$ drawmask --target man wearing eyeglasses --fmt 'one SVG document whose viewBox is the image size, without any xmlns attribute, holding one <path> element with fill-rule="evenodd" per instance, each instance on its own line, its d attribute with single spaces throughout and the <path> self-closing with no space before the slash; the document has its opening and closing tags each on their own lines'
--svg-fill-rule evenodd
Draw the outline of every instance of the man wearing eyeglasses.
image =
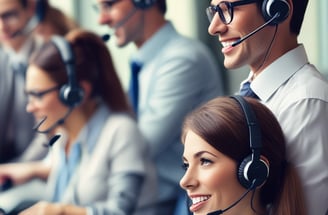
<svg viewBox="0 0 328 215">
<path fill-rule="evenodd" d="M 273 111 L 282 126 L 287 142 L 287 150 L 290 161 L 296 166 L 304 187 L 307 202 L 308 214 L 324 215 L 327 210 L 328 194 L 328 131 L 328 82 L 318 70 L 308 62 L 304 46 L 297 41 L 301 27 L 308 0 L 257 0 L 230 1 L 212 0 L 211 5 L 206 12 L 211 22 L 208 30 L 211 35 L 216 36 L 223 47 L 222 52 L 224 56 L 224 64 L 227 69 L 234 69 L 248 64 L 251 70 L 247 79 L 241 83 L 241 95 L 253 95 L 259 99 Z M 246 85 L 251 87 L 244 91 Z"/>
<path fill-rule="evenodd" d="M 180 189 L 179 181 L 183 173 L 181 166 L 182 146 L 180 139 L 182 122 L 187 113 L 202 103 L 216 96 L 223 94 L 221 80 L 219 76 L 219 70 L 212 56 L 205 46 L 197 41 L 189 39 L 178 34 L 171 22 L 165 19 L 166 5 L 166 0 L 116 0 L 112 1 L 102 0 L 97 0 L 97 7 L 99 11 L 99 23 L 108 26 L 111 30 L 117 46 L 122 47 L 130 43 L 134 43 L 139 50 L 133 54 L 131 61 L 136 61 L 134 68 L 142 68 L 137 75 L 139 81 L 135 82 L 132 74 L 131 79 L 131 102 L 134 106 L 139 126 L 149 145 L 151 156 L 156 166 L 159 178 L 159 199 L 156 204 L 160 210 L 156 215 L 172 215 Z"/>
<path fill-rule="evenodd" d="M 33 127 L 33 118 L 31 114 L 26 113 L 25 109 L 26 103 L 26 97 L 24 94 L 24 82 L 25 68 L 27 64 L 29 55 L 40 46 L 40 42 L 36 40 L 32 34 L 32 31 L 36 23 L 34 16 L 35 1 L 29 0 L 0 0 L 0 41 L 1 45 L 0 64 L 0 96 L 1 100 L 0 105 L 0 163 L 12 161 L 21 155 L 21 154 L 30 143 L 34 134 Z"/>
</svg>

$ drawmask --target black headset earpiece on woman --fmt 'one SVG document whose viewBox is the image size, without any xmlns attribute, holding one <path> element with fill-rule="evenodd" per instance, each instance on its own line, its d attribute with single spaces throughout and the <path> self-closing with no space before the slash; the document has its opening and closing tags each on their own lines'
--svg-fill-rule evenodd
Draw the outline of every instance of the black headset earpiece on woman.
<svg viewBox="0 0 328 215">
<path fill-rule="evenodd" d="M 269 174 L 269 167 L 267 163 L 261 158 L 261 152 L 262 146 L 261 131 L 254 113 L 250 106 L 245 99 L 241 96 L 232 96 L 231 98 L 235 99 L 238 102 L 242 109 L 246 120 L 249 132 L 249 140 L 250 148 L 252 152 L 250 155 L 243 159 L 238 168 L 238 179 L 240 183 L 244 188 L 248 189 L 252 189 L 252 190 L 261 185 L 265 182 Z"/>
<path fill-rule="evenodd" d="M 62 60 L 65 65 L 65 69 L 67 74 L 68 80 L 68 82 L 62 86 L 61 87 L 59 93 L 59 97 L 63 104 L 64 104 L 71 108 L 75 107 L 81 103 L 83 99 L 84 94 L 84 90 L 79 86 L 76 75 L 75 70 L 75 61 L 72 49 L 70 45 L 66 39 L 60 36 L 55 35 L 57 36 L 52 36 L 51 40 L 52 42 L 58 50 L 61 56 Z"/>
<path fill-rule="evenodd" d="M 269 167 L 267 163 L 261 158 L 262 140 L 261 135 L 261 131 L 256 118 L 255 114 L 246 100 L 242 96 L 236 95 L 235 96 L 231 96 L 231 98 L 237 101 L 241 108 L 245 117 L 249 132 L 249 142 L 250 148 L 252 153 L 243 159 L 239 165 L 237 171 L 237 177 L 240 184 L 247 190 L 234 202 L 224 209 L 220 209 L 206 214 L 208 215 L 219 215 L 229 210 L 235 206 L 251 191 L 264 184 L 269 175 Z"/>
<path fill-rule="evenodd" d="M 146 9 L 150 7 L 155 3 L 156 3 L 157 0 L 132 0 L 132 1 L 136 8 L 141 9 Z"/>
<path fill-rule="evenodd" d="M 73 110 L 77 106 L 81 103 L 84 97 L 84 90 L 79 86 L 76 75 L 75 68 L 75 60 L 72 49 L 70 45 L 66 39 L 61 36 L 55 35 L 51 37 L 51 41 L 57 49 L 65 66 L 65 70 L 67 75 L 68 80 L 66 84 L 62 85 L 59 90 L 59 98 L 62 103 L 68 107 L 68 109 L 66 113 L 48 128 L 44 130 L 39 130 L 40 127 L 47 118 L 46 116 L 32 128 L 39 133 L 48 133 L 59 125 L 62 125 Z M 54 144 L 50 141 L 48 145 L 50 146 Z M 58 139 L 57 138 L 54 142 Z"/>
<path fill-rule="evenodd" d="M 289 15 L 290 10 L 290 6 L 287 0 L 263 0 L 262 7 L 262 14 L 266 22 L 273 18 L 275 16 L 277 17 L 268 25 L 276 25 L 284 21 Z"/>
</svg>

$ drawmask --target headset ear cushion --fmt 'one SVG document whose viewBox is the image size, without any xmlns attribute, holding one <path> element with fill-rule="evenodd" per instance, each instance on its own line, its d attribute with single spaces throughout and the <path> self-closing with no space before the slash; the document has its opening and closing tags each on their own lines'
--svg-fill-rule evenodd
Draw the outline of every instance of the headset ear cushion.
<svg viewBox="0 0 328 215">
<path fill-rule="evenodd" d="M 82 88 L 78 87 L 73 88 L 68 85 L 65 85 L 60 88 L 59 96 L 62 103 L 69 107 L 75 107 L 81 103 L 83 99 L 84 95 L 84 92 Z"/>
<path fill-rule="evenodd" d="M 262 4 L 262 14 L 265 20 L 266 21 L 270 20 L 273 17 L 278 13 L 279 13 L 279 16 L 270 23 L 270 25 L 275 25 L 280 23 L 284 21 L 289 15 L 290 7 L 287 1 L 285 0 L 264 0 Z"/>
<path fill-rule="evenodd" d="M 256 161 L 252 161 L 252 155 L 250 155 L 244 159 L 240 164 L 238 170 L 238 179 L 240 183 L 244 188 L 249 189 L 250 189 L 254 180 L 255 180 L 254 186 L 253 189 L 263 184 L 266 180 L 269 174 L 269 167 L 267 163 L 263 160 L 261 159 Z"/>
</svg>

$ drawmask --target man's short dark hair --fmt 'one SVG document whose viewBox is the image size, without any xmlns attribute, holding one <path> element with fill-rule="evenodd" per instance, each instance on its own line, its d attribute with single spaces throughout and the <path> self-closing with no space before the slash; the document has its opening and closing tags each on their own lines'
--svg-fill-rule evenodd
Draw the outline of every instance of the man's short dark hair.
<svg viewBox="0 0 328 215">
<path fill-rule="evenodd" d="M 28 2 L 28 0 L 20 0 L 20 2 L 24 8 L 27 8 Z"/>
<path fill-rule="evenodd" d="M 157 0 L 157 6 L 162 13 L 165 14 L 167 10 L 166 0 Z"/>
<path fill-rule="evenodd" d="M 291 32 L 297 35 L 299 35 L 303 21 L 304 17 L 308 2 L 308 0 L 292 0 L 294 10 L 293 11 L 292 17 L 290 25 L 290 28 Z M 262 5 L 262 4 L 264 0 L 260 0 L 258 3 L 259 8 L 261 11 Z"/>
<path fill-rule="evenodd" d="M 298 35 L 300 32 L 304 17 L 308 2 L 308 0 L 294 0 L 292 1 L 293 3 L 294 11 L 292 15 L 291 23 L 290 24 L 290 28 L 292 32 Z"/>
</svg>

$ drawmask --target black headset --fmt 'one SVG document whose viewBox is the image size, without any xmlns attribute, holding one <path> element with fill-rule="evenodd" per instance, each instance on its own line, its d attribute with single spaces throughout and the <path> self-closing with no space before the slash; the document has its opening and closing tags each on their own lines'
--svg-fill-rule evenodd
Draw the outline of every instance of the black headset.
<svg viewBox="0 0 328 215">
<path fill-rule="evenodd" d="M 254 113 L 247 101 L 241 96 L 235 95 L 237 96 L 230 96 L 238 102 L 242 109 L 248 126 L 249 134 L 249 142 L 252 153 L 242 160 L 242 161 L 239 165 L 237 175 L 240 183 L 244 188 L 249 189 L 254 189 L 261 185 L 265 182 L 269 175 L 269 167 L 267 163 L 260 157 L 261 153 L 262 146 L 261 139 L 261 131 Z"/>
<path fill-rule="evenodd" d="M 47 8 L 46 7 L 47 3 L 46 1 L 48 0 L 37 0 L 36 3 L 36 7 L 35 11 L 37 18 L 39 22 L 43 21 L 45 17 Z"/>
<path fill-rule="evenodd" d="M 272 25 L 276 25 L 282 22 L 289 16 L 290 6 L 287 1 L 288 0 L 263 0 L 262 7 L 262 14 L 266 22 L 278 14 L 280 14 L 269 24 Z"/>
<path fill-rule="evenodd" d="M 78 85 L 78 83 L 75 71 L 75 61 L 72 49 L 70 45 L 67 40 L 63 37 L 57 35 L 53 36 L 52 36 L 51 40 L 52 42 L 58 50 L 62 59 L 62 60 L 65 65 L 65 69 L 67 74 L 68 80 L 68 82 L 62 86 L 61 87 L 59 93 L 59 97 L 62 103 L 71 108 L 75 107 L 81 103 L 83 99 L 84 94 L 84 90 Z"/>
<path fill-rule="evenodd" d="M 146 9 L 150 8 L 153 4 L 155 4 L 157 0 L 132 0 L 133 3 L 136 8 L 142 9 Z"/>
</svg>

